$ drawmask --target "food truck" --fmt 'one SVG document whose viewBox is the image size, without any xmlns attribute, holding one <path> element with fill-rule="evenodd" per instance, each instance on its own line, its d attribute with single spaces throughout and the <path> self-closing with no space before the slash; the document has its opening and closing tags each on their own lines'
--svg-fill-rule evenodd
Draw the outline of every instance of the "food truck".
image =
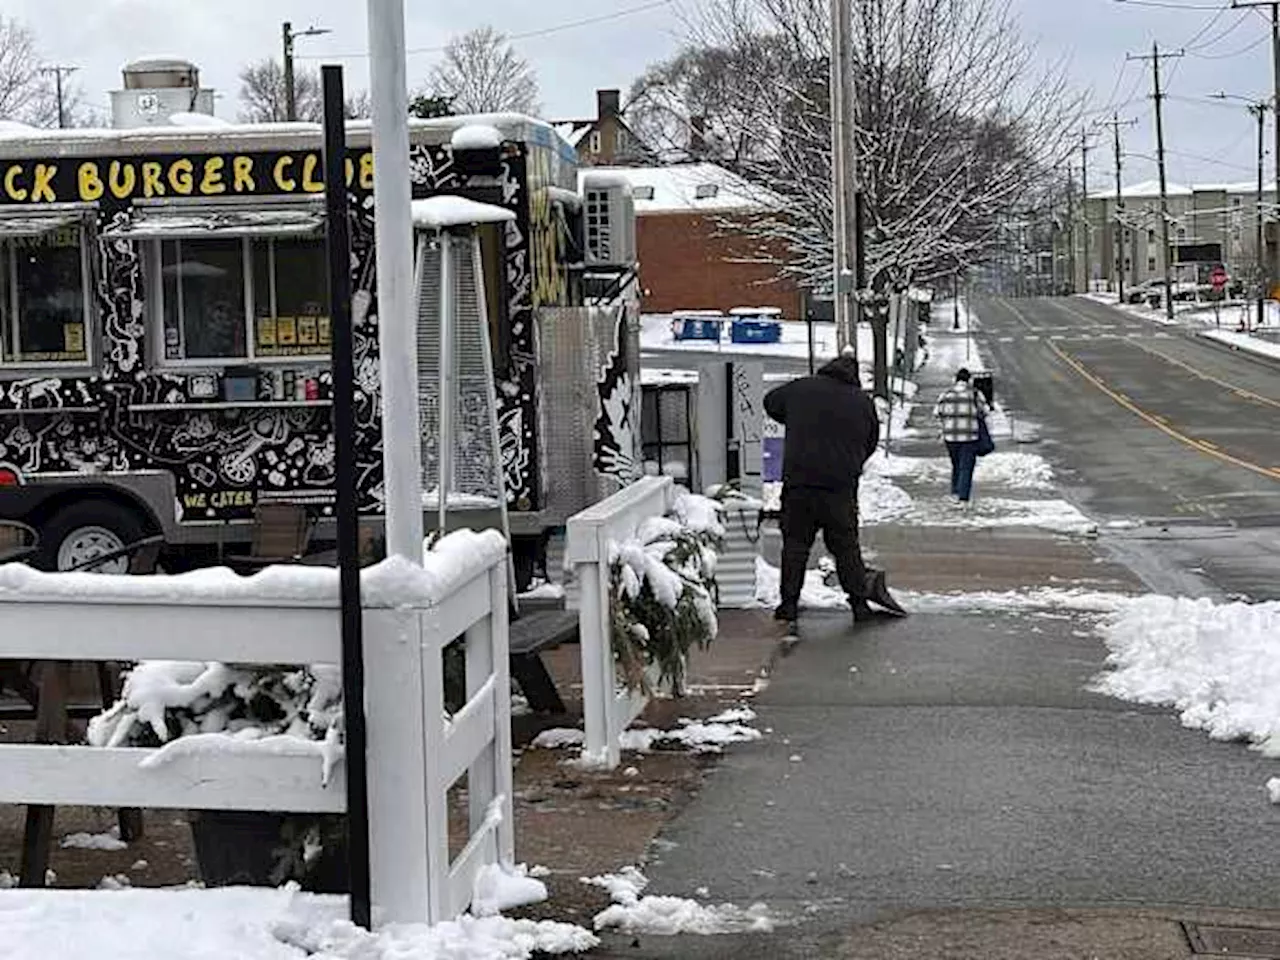
<svg viewBox="0 0 1280 960">
<path fill-rule="evenodd" d="M 249 539 L 256 505 L 273 499 L 305 503 L 320 540 L 332 536 L 334 453 L 320 126 L 294 123 L 52 131 L 0 126 L 0 518 L 25 521 L 41 534 L 38 565 L 60 570 L 148 535 L 163 534 L 172 568 L 215 561 L 223 545 Z M 638 324 L 628 266 L 592 258 L 585 222 L 620 207 L 614 196 L 593 216 L 579 187 L 574 149 L 544 123 L 519 115 L 497 115 L 410 122 L 413 198 L 452 194 L 509 209 L 515 220 L 474 227 L 479 263 L 474 287 L 459 297 L 460 319 L 482 317 L 490 334 L 503 492 L 523 580 L 542 542 L 569 515 L 637 476 Z M 383 506 L 371 134 L 368 122 L 349 122 L 346 174 L 350 195 L 359 498 L 361 513 L 376 523 Z M 439 404 L 436 358 L 419 356 L 420 409 Z M 419 343 L 430 342 L 439 311 L 426 295 L 418 304 Z M 492 444 L 477 436 L 475 456 L 492 461 Z M 483 510 L 458 522 L 493 524 Z M 635 230 L 624 219 L 606 230 Z"/>
</svg>

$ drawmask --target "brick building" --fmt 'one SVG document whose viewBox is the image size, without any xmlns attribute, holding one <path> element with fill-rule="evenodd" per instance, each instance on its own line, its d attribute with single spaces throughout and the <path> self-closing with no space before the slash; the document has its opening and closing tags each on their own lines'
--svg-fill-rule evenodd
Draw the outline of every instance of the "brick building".
<svg viewBox="0 0 1280 960">
<path fill-rule="evenodd" d="M 739 176 L 711 163 L 692 163 L 661 167 L 611 167 L 608 171 L 625 177 L 631 184 L 637 217 L 637 243 L 643 312 L 653 314 L 687 309 L 727 311 L 740 306 L 763 306 L 780 308 L 787 319 L 803 319 L 803 292 L 792 283 L 778 279 L 776 267 L 747 261 L 755 244 L 726 226 L 726 221 L 746 217 L 756 203 L 754 192 Z"/>
</svg>

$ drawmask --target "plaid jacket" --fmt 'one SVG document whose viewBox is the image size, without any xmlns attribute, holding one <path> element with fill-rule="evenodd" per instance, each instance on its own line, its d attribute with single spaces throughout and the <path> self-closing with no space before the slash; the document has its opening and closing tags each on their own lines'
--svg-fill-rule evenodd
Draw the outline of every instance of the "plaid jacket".
<svg viewBox="0 0 1280 960">
<path fill-rule="evenodd" d="M 990 410 L 984 396 L 968 384 L 957 383 L 941 395 L 935 407 L 934 414 L 941 424 L 943 440 L 947 442 L 975 442 L 979 436 L 979 419 L 985 419 Z"/>
</svg>

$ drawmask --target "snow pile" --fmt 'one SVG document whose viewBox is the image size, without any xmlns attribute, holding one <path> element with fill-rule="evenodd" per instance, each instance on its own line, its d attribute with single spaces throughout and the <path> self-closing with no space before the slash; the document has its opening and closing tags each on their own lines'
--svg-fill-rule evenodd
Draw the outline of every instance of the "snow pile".
<svg viewBox="0 0 1280 960">
<path fill-rule="evenodd" d="M 15 600 L 181 603 L 247 603 L 324 604 L 337 606 L 339 595 L 339 575 L 336 568 L 287 565 L 271 567 L 245 578 L 226 568 L 209 568 L 171 576 L 119 577 L 85 573 L 44 573 L 19 563 L 0 565 L 0 601 Z M 366 607 L 396 607 L 408 604 L 428 606 L 439 603 L 455 589 L 504 557 L 507 544 L 499 532 L 460 530 L 443 537 L 424 552 L 424 563 L 421 567 L 394 556 L 361 571 L 362 601 Z"/>
<path fill-rule="evenodd" d="M 840 609 L 848 607 L 847 597 L 840 588 L 827 586 L 823 570 L 810 568 L 806 573 L 799 606 L 804 609 Z M 758 604 L 772 609 L 781 603 L 781 570 L 760 557 L 756 557 L 755 599 Z"/>
<path fill-rule="evenodd" d="M 374 935 L 354 927 L 346 919 L 346 897 L 302 894 L 288 886 L 280 889 L 238 888 L 162 890 L 43 891 L 13 890 L 0 894 L 5 960 L 139 960 L 156 956 L 169 960 L 402 960 L 526 960 L 537 954 L 558 955 L 588 951 L 599 944 L 594 934 L 573 924 L 467 916 L 431 927 L 419 925 L 390 926 Z"/>
<path fill-rule="evenodd" d="M 605 889 L 615 903 L 595 916 L 593 923 L 596 930 L 617 929 L 625 933 L 670 936 L 682 934 L 712 935 L 750 932 L 771 933 L 775 925 L 766 905 L 758 903 L 746 909 L 729 904 L 705 905 L 689 899 L 670 896 L 641 896 L 649 881 L 636 867 L 627 867 L 618 873 L 582 879 L 584 883 Z"/>
<path fill-rule="evenodd" d="M 1034 454 L 998 451 L 979 460 L 975 474 L 975 483 L 980 487 L 988 485 L 1014 489 L 1039 490 L 1052 489 L 1054 478 L 1053 468 L 1044 458 Z M 924 483 L 950 485 L 951 465 L 948 458 L 921 458 L 892 455 L 878 452 L 866 465 L 867 474 L 879 477 L 910 479 Z"/>
<path fill-rule="evenodd" d="M 1211 601 L 1146 596 L 1128 605 L 1101 631 L 1111 652 L 1108 661 L 1111 670 L 1097 679 L 1096 690 L 1127 701 L 1176 707 L 1185 726 L 1204 731 L 1215 740 L 1248 742 L 1268 757 L 1280 758 L 1280 602 L 1215 604 Z"/>
<path fill-rule="evenodd" d="M 858 500 L 860 521 L 865 524 L 888 523 L 903 517 L 911 512 L 914 504 L 912 496 L 881 474 L 867 473 L 862 476 L 859 483 Z M 762 508 L 766 511 L 777 512 L 781 510 L 782 482 L 762 483 Z"/>
<path fill-rule="evenodd" d="M 467 124 L 457 129 L 451 136 L 451 147 L 455 150 L 496 149 L 501 146 L 503 139 L 501 132 L 495 127 L 487 124 Z"/>
<path fill-rule="evenodd" d="M 510 867 L 491 864 L 481 868 L 475 879 L 470 911 L 474 916 L 484 917 L 495 916 L 504 911 L 543 902 L 549 897 L 545 884 L 533 876 L 523 864 Z"/>
<path fill-rule="evenodd" d="M 696 753 L 720 753 L 726 745 L 758 741 L 762 736 L 760 731 L 748 725 L 757 717 L 749 707 L 741 706 L 723 712 L 706 720 L 679 719 L 677 728 L 670 730 L 646 727 L 640 727 L 624 730 L 620 737 L 621 750 L 630 752 L 647 753 L 662 745 L 681 747 Z M 532 743 L 532 747 L 540 749 L 557 749 L 582 746 L 585 742 L 585 734 L 580 730 L 568 728 L 554 728 L 541 732 Z"/>
<path fill-rule="evenodd" d="M 111 852 L 123 850 L 128 848 L 128 844 L 119 838 L 118 829 L 114 829 L 108 834 L 91 834 L 82 832 L 70 834 L 62 838 L 59 845 L 63 849 L 74 849 Z"/>
</svg>

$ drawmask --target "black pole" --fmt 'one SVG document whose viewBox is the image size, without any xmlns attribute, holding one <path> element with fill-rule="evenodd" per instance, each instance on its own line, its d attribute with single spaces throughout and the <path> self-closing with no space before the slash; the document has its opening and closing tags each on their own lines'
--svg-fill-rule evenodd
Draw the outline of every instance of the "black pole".
<svg viewBox="0 0 1280 960">
<path fill-rule="evenodd" d="M 324 105 L 324 149 L 329 289 L 332 330 L 333 425 L 336 450 L 336 497 L 337 543 L 340 572 L 342 663 L 347 781 L 347 827 L 351 922 L 368 930 L 371 925 L 371 878 L 370 874 L 364 673 L 355 451 L 354 380 L 348 197 L 345 175 L 346 147 L 342 67 L 327 65 L 322 68 Z"/>
</svg>

